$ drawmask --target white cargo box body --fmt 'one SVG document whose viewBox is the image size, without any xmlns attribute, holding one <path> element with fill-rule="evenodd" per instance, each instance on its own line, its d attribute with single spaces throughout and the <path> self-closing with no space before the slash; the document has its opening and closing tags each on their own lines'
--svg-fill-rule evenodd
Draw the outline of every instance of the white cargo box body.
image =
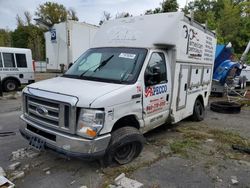
<svg viewBox="0 0 250 188">
<path fill-rule="evenodd" d="M 215 56 L 216 39 L 215 34 L 196 22 L 185 16 L 183 12 L 175 12 L 173 13 L 167 13 L 141 16 L 114 20 L 104 23 L 96 35 L 92 47 L 96 48 L 101 47 L 124 47 L 145 48 L 151 50 L 157 50 L 161 49 L 166 51 L 169 64 L 170 64 L 171 72 L 167 77 L 171 77 L 171 83 L 168 87 L 172 99 L 171 102 L 171 115 L 172 123 L 175 123 L 193 114 L 194 104 L 198 96 L 206 107 L 208 103 L 208 97 L 211 91 L 211 84 L 213 68 Z"/>
<path fill-rule="evenodd" d="M 54 70 L 60 70 L 60 64 L 64 64 L 66 69 L 69 63 L 73 63 L 79 56 L 89 48 L 93 38 L 98 28 L 98 27 L 90 24 L 77 22 L 70 20 L 69 21 L 57 24 L 54 25 L 51 30 L 45 33 L 46 53 L 47 69 Z"/>
<path fill-rule="evenodd" d="M 181 61 L 197 63 L 212 64 L 214 63 L 214 48 L 216 41 L 214 34 L 206 29 L 207 35 L 204 31 L 204 27 L 194 22 L 192 27 L 189 23 L 189 18 L 185 17 L 181 11 L 176 13 L 158 14 L 135 17 L 114 20 L 104 23 L 94 39 L 92 47 L 118 47 L 120 46 L 144 48 L 154 48 L 165 47 L 167 46 L 176 48 L 176 60 Z"/>
</svg>

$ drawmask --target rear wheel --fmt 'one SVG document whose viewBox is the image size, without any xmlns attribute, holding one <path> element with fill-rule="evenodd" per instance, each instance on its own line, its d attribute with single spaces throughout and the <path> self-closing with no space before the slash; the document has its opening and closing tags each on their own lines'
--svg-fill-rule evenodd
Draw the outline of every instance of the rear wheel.
<svg viewBox="0 0 250 188">
<path fill-rule="evenodd" d="M 106 165 L 110 165 L 114 161 L 121 165 L 126 164 L 130 162 L 139 155 L 143 148 L 143 147 L 145 140 L 143 136 L 139 131 L 139 130 L 133 127 L 123 127 L 116 130 L 112 133 L 111 134 L 111 140 L 108 148 L 106 154 L 104 161 Z"/>
<path fill-rule="evenodd" d="M 204 107 L 202 103 L 199 99 L 196 99 L 196 100 L 194 104 L 193 114 L 192 117 L 194 121 L 201 121 L 203 120 L 205 115 L 205 111 Z"/>
<path fill-rule="evenodd" d="M 7 79 L 9 80 L 4 81 L 3 86 L 3 88 L 6 92 L 15 91 L 18 89 L 18 85 L 17 81 L 16 81 L 12 79 Z"/>
</svg>

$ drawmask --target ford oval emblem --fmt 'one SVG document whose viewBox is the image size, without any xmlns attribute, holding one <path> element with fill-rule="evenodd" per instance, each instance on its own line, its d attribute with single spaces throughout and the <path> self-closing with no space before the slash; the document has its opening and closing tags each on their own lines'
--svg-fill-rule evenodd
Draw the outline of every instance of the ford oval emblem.
<svg viewBox="0 0 250 188">
<path fill-rule="evenodd" d="M 48 114 L 48 110 L 45 108 L 41 106 L 39 106 L 36 108 L 36 112 L 40 115 L 43 115 L 44 116 Z"/>
</svg>

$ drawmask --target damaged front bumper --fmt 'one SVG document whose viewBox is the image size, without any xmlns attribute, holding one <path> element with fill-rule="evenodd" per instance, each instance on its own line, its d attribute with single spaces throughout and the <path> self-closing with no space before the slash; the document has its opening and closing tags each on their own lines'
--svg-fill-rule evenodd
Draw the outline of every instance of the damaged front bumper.
<svg viewBox="0 0 250 188">
<path fill-rule="evenodd" d="M 22 136 L 28 140 L 32 137 L 36 137 L 46 143 L 43 147 L 51 149 L 59 153 L 62 153 L 68 156 L 78 157 L 85 158 L 95 158 L 100 157 L 104 155 L 109 143 L 111 136 L 110 134 L 106 134 L 98 137 L 92 140 L 83 138 L 76 135 L 68 134 L 52 130 L 38 125 L 29 120 L 22 115 L 21 116 L 20 127 L 19 129 Z"/>
</svg>

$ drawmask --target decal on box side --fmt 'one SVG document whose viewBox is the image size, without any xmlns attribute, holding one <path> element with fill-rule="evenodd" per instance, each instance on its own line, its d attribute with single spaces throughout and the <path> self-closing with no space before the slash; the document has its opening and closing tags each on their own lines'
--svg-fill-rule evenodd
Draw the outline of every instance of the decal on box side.
<svg viewBox="0 0 250 188">
<path fill-rule="evenodd" d="M 0 68 L 0 71 L 19 71 L 19 69 L 17 68 Z"/>
<path fill-rule="evenodd" d="M 163 98 L 162 96 L 161 98 L 152 100 L 150 101 L 149 105 L 146 106 L 146 110 L 147 114 L 150 114 L 158 111 L 163 109 L 166 104 L 166 102 Z"/>
</svg>

